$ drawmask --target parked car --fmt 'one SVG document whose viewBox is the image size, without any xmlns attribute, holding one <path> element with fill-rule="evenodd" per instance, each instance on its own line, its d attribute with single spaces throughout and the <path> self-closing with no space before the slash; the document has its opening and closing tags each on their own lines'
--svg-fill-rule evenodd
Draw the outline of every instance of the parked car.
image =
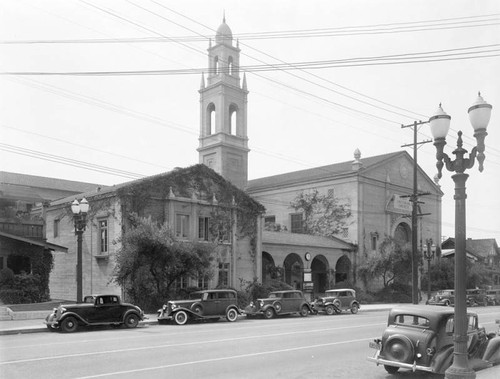
<svg viewBox="0 0 500 379">
<path fill-rule="evenodd" d="M 351 313 L 356 314 L 360 307 L 359 301 L 356 300 L 356 294 L 355 290 L 351 289 L 333 289 L 325 291 L 325 296 L 317 298 L 312 304 L 313 310 L 316 312 L 324 312 L 329 315 L 333 315 L 335 313 L 340 313 L 343 311 L 351 311 Z"/>
<path fill-rule="evenodd" d="M 271 292 L 268 298 L 262 299 L 258 299 L 255 303 L 253 302 L 245 308 L 245 314 L 250 317 L 258 315 L 262 315 L 265 319 L 270 319 L 276 316 L 294 314 L 298 314 L 304 318 L 314 311 L 311 306 L 304 296 L 302 292 L 298 290 L 285 290 L 283 291 L 279 291 Z"/>
<path fill-rule="evenodd" d="M 426 304 L 431 305 L 452 306 L 454 305 L 454 290 L 448 289 L 444 290 L 441 290 L 437 292 L 434 296 L 427 300 Z"/>
<path fill-rule="evenodd" d="M 433 307 L 416 305 L 393 308 L 389 313 L 387 326 L 381 339 L 370 340 L 369 347 L 376 349 L 376 353 L 367 359 L 377 364 L 382 364 L 388 373 L 394 374 L 401 368 L 441 374 L 452 364 L 454 345 L 454 309 L 432 306 Z M 500 337 L 493 333 L 487 335 L 484 328 L 479 325 L 477 314 L 469 312 L 467 316 L 468 320 L 467 341 L 469 362 L 474 370 L 500 363 Z"/>
<path fill-rule="evenodd" d="M 466 292 L 467 305 L 470 306 L 487 306 L 488 304 L 487 296 L 486 291 L 485 289 L 467 289 Z"/>
<path fill-rule="evenodd" d="M 489 305 L 500 305 L 500 289 L 492 289 L 486 291 L 487 299 Z"/>
<path fill-rule="evenodd" d="M 168 301 L 162 308 L 158 310 L 158 322 L 162 323 L 173 320 L 177 325 L 184 325 L 190 320 L 217 320 L 224 316 L 230 322 L 236 321 L 240 312 L 237 302 L 237 294 L 235 290 L 221 289 L 208 290 L 198 291 L 191 293 L 188 300 L 176 300 Z"/>
<path fill-rule="evenodd" d="M 122 303 L 120 297 L 116 295 L 90 295 L 84 297 L 84 303 L 66 304 L 62 304 L 52 310 L 54 311 L 46 317 L 45 323 L 50 331 L 60 330 L 64 332 L 74 332 L 81 326 L 87 326 L 108 325 L 117 326 L 124 325 L 128 328 L 136 328 L 140 320 L 144 320 L 144 312 L 137 306 L 127 303 Z"/>
</svg>

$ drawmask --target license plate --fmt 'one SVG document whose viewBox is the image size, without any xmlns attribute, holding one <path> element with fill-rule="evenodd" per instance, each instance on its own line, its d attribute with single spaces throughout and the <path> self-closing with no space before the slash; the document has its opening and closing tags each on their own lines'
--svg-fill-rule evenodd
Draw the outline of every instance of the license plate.
<svg viewBox="0 0 500 379">
<path fill-rule="evenodd" d="M 374 341 L 370 341 L 369 343 L 369 347 L 375 349 L 380 350 L 380 343 Z"/>
</svg>

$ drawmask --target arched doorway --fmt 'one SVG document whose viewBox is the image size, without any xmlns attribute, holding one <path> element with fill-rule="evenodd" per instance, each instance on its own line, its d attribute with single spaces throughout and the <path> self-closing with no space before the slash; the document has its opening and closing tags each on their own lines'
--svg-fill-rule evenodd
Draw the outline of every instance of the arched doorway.
<svg viewBox="0 0 500 379">
<path fill-rule="evenodd" d="M 267 283 L 272 279 L 277 279 L 278 277 L 278 272 L 276 268 L 274 260 L 270 254 L 266 252 L 262 252 L 262 283 Z"/>
<path fill-rule="evenodd" d="M 329 268 L 327 259 L 323 255 L 318 255 L 312 260 L 311 264 L 312 280 L 314 285 L 313 290 L 314 294 L 323 293 L 327 290 L 328 282 L 328 268 Z"/>
<path fill-rule="evenodd" d="M 298 254 L 292 253 L 287 256 L 284 262 L 285 282 L 290 285 L 296 289 L 302 289 L 303 271 L 303 264 L 302 260 Z"/>
<path fill-rule="evenodd" d="M 349 258 L 345 255 L 344 255 L 338 259 L 336 264 L 335 271 L 335 282 L 336 284 L 342 282 L 347 282 L 350 280 L 351 274 L 350 276 L 351 268 L 351 262 Z"/>
<path fill-rule="evenodd" d="M 404 248 L 409 244 L 411 243 L 412 232 L 411 229 L 408 224 L 402 222 L 397 225 L 394 232 L 394 239 L 398 245 Z"/>
</svg>

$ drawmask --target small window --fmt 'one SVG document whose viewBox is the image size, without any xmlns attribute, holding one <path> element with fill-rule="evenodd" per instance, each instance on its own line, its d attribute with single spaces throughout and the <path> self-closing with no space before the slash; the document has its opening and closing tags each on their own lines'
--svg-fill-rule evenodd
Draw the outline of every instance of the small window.
<svg viewBox="0 0 500 379">
<path fill-rule="evenodd" d="M 59 219 L 55 219 L 53 225 L 53 237 L 56 238 L 59 236 L 59 231 L 60 221 Z"/>
<path fill-rule="evenodd" d="M 189 216 L 187 215 L 181 214 L 177 214 L 176 217 L 176 236 L 182 238 L 188 238 L 189 236 Z"/>
<path fill-rule="evenodd" d="M 208 241 L 209 239 L 209 218 L 207 217 L 199 217 L 198 238 L 201 240 Z"/>
<path fill-rule="evenodd" d="M 268 223 L 274 223 L 276 222 L 276 218 L 273 214 L 272 216 L 267 216 L 264 218 L 264 222 L 267 224 Z"/>
<path fill-rule="evenodd" d="M 291 232 L 294 233 L 303 233 L 303 217 L 302 213 L 297 213 L 295 214 L 291 214 Z"/>
<path fill-rule="evenodd" d="M 371 238 L 371 250 L 375 251 L 377 248 L 377 237 L 374 235 L 372 235 Z"/>
<path fill-rule="evenodd" d="M 334 188 L 329 188 L 331 189 L 328 189 L 327 193 L 327 197 L 332 198 L 333 198 L 335 193 Z"/>
<path fill-rule="evenodd" d="M 203 289 L 208 289 L 209 283 L 209 277 L 206 275 L 200 273 L 198 276 L 198 288 Z"/>
<path fill-rule="evenodd" d="M 108 221 L 106 220 L 100 220 L 99 223 L 99 235 L 100 241 L 99 239 L 100 246 L 100 250 L 99 250 L 101 254 L 105 254 L 108 253 Z"/>
<path fill-rule="evenodd" d="M 218 285 L 221 286 L 228 286 L 229 280 L 229 263 L 219 263 L 219 276 Z"/>
</svg>

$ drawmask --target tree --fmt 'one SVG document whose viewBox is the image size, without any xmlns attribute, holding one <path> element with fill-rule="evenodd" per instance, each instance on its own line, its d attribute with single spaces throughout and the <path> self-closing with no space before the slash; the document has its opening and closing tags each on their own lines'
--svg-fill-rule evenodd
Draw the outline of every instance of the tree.
<svg viewBox="0 0 500 379">
<path fill-rule="evenodd" d="M 200 275 L 205 276 L 209 275 L 214 250 L 216 245 L 209 243 L 203 243 L 177 240 L 166 224 L 159 225 L 148 218 L 140 218 L 132 216 L 132 228 L 126 231 L 120 239 L 122 246 L 116 256 L 116 263 L 113 280 L 124 288 L 131 301 L 147 309 L 155 309 L 171 297 L 173 283 L 182 277 L 196 278 Z"/>
<path fill-rule="evenodd" d="M 303 222 L 304 233 L 328 237 L 334 237 L 340 233 L 342 229 L 348 226 L 347 221 L 351 214 L 350 203 L 343 203 L 332 195 L 321 195 L 316 188 L 307 192 L 303 191 L 297 195 L 295 199 L 291 202 L 291 206 L 298 212 L 302 212 L 304 217 Z"/>
<path fill-rule="evenodd" d="M 370 279 L 381 278 L 383 282 L 384 288 L 396 283 L 403 284 L 407 284 L 411 277 L 412 267 L 412 254 L 411 250 L 403 249 L 393 238 L 386 236 L 380 245 L 377 252 L 369 257 L 359 268 L 359 273 L 367 283 Z"/>
</svg>

